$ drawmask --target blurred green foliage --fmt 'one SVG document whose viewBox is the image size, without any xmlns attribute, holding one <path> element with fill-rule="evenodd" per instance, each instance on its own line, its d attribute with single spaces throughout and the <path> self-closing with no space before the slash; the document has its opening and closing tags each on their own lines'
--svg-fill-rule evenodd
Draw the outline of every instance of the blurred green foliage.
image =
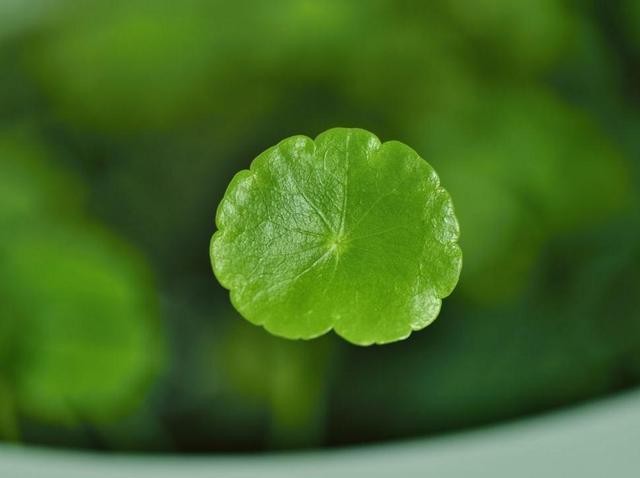
<svg viewBox="0 0 640 478">
<path fill-rule="evenodd" d="M 60 217 L 78 215 L 86 200 L 86 194 L 81 180 L 69 172 L 57 167 L 49 157 L 50 155 L 38 140 L 29 133 L 27 128 L 13 128 L 0 132 L 0 150 L 2 154 L 2 161 L 0 165 L 0 180 L 2 184 L 0 191 L 0 223 L 5 224 L 25 223 L 34 218 L 44 219 L 50 216 Z"/>
<path fill-rule="evenodd" d="M 640 380 L 640 213 L 637 194 L 640 183 L 640 9 L 637 1 L 505 0 L 412 2 L 407 0 L 338 1 L 96 0 L 6 0 L 0 3 L 0 437 L 28 442 L 112 449 L 192 451 L 246 450 L 350 443 L 440 432 L 538 412 L 637 385 Z M 244 323 L 230 310 L 227 295 L 212 278 L 207 253 L 215 209 L 232 175 L 278 139 L 300 133 L 312 136 L 333 126 L 357 126 L 410 144 L 437 169 L 452 194 L 461 225 L 464 263 L 460 286 L 429 331 L 400 344 L 362 350 L 326 337 L 316 344 L 284 342 Z"/>
<path fill-rule="evenodd" d="M 13 329 L 11 366 L 7 372 L 15 384 L 16 399 L 21 411 L 31 416 L 66 423 L 107 420 L 138 402 L 141 390 L 156 370 L 160 354 L 158 333 L 154 325 L 157 306 L 146 289 L 149 279 L 127 250 L 106 234 L 88 225 L 77 227 L 28 230 L 6 239 L 8 244 L 1 249 L 3 294 L 9 303 L 10 314 L 16 322 Z"/>
<path fill-rule="evenodd" d="M 222 346 L 215 350 L 214 360 L 220 368 L 225 388 L 234 397 L 239 397 L 262 408 L 270 415 L 267 443 L 273 447 L 296 447 L 316 444 L 322 435 L 325 416 L 326 388 L 331 363 L 330 356 L 333 343 L 325 338 L 312 342 L 282 340 L 278 338 L 265 336 L 264 330 L 251 326 L 234 315 L 234 322 Z"/>
<path fill-rule="evenodd" d="M 0 413 L 0 435 L 13 439 L 19 439 L 18 415 L 68 426 L 77 426 L 85 422 L 97 424 L 110 421 L 140 405 L 144 389 L 161 368 L 163 352 L 158 320 L 158 306 L 151 274 L 144 262 L 124 243 L 107 230 L 95 224 L 84 214 L 86 193 L 80 178 L 60 167 L 38 137 L 25 128 L 3 131 L 0 137 L 0 289 L 2 305 L 0 325 Z"/>
<path fill-rule="evenodd" d="M 444 183 L 451 189 L 465 234 L 462 241 L 465 252 L 465 292 L 477 299 L 494 301 L 505 300 L 520 292 L 545 240 L 558 234 L 596 224 L 631 202 L 632 197 L 628 166 L 610 142 L 584 114 L 560 102 L 547 91 L 503 86 L 498 92 L 474 103 L 469 102 L 466 109 L 445 117 L 436 125 L 425 127 L 423 135 L 425 147 Z M 462 136 L 457 132 L 461 129 L 469 133 Z M 487 281 L 489 274 L 494 280 Z"/>
</svg>

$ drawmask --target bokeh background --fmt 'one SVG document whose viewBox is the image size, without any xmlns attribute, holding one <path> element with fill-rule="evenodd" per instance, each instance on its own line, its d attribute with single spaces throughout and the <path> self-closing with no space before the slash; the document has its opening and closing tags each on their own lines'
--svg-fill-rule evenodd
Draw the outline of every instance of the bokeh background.
<svg viewBox="0 0 640 478">
<path fill-rule="evenodd" d="M 0 0 L 0 438 L 5 441 L 117 451 L 182 452 L 242 452 L 342 445 L 445 433 L 557 409 L 637 386 L 640 380 L 640 3 L 636 0 L 436 0 L 428 2 L 393 0 L 262 1 L 168 0 Z M 460 284 L 433 325 L 402 343 L 361 349 L 330 335 L 308 343 L 280 340 L 240 319 L 210 271 L 208 248 L 215 210 L 231 177 L 263 150 L 293 133 L 313 136 L 333 126 L 358 126 L 410 145 L 435 167 L 452 195 L 461 224 L 465 262 Z"/>
</svg>

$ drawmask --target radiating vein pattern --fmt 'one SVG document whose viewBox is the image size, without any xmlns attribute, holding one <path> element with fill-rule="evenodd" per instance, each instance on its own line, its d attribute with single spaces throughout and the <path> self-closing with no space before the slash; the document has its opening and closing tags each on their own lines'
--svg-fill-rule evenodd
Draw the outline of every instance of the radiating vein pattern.
<svg viewBox="0 0 640 478">
<path fill-rule="evenodd" d="M 461 252 L 457 244 L 459 232 L 451 201 L 431 166 L 409 147 L 395 141 L 381 143 L 375 135 L 360 129 L 336 128 L 321 134 L 314 140 L 304 136 L 294 136 L 267 150 L 253 161 L 250 170 L 241 171 L 234 177 L 218 209 L 216 220 L 218 230 L 211 240 L 211 255 L 214 271 L 223 286 L 229 289 L 233 304 L 245 318 L 275 334 L 290 338 L 314 338 L 332 329 L 355 344 L 384 343 L 402 339 L 433 321 L 439 313 L 442 298 L 450 294 L 457 282 L 461 266 Z"/>
</svg>

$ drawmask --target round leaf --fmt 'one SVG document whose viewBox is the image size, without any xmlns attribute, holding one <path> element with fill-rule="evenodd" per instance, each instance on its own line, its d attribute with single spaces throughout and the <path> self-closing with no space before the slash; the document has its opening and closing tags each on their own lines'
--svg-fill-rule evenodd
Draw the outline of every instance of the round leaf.
<svg viewBox="0 0 640 478">
<path fill-rule="evenodd" d="M 442 298 L 450 294 L 457 283 L 461 266 L 461 252 L 457 244 L 459 229 L 449 194 L 441 187 L 435 171 L 409 147 L 396 141 L 381 143 L 376 136 L 364 130 L 337 128 L 323 133 L 314 140 L 304 136 L 295 136 L 284 140 L 255 159 L 250 169 L 239 172 L 232 181 L 218 209 L 216 221 L 218 229 L 212 239 L 210 252 L 214 271 L 221 284 L 229 289 L 233 304 L 244 317 L 274 334 L 289 338 L 313 339 L 333 329 L 344 338 L 360 346 L 401 340 L 432 322 L 439 313 Z"/>
<path fill-rule="evenodd" d="M 14 322 L 12 341 L 14 351 L 11 362 L 3 370 L 13 378 L 17 404 L 22 414 L 45 421 L 73 425 L 79 422 L 105 423 L 125 415 L 142 403 L 147 387 L 160 370 L 163 348 L 158 319 L 156 297 L 149 285 L 152 280 L 144 263 L 129 247 L 99 228 L 86 225 L 82 228 L 61 223 L 50 229 L 33 228 L 13 231 L 10 237 L 0 245 L 0 296 L 6 301 L 9 323 Z M 0 317 L 0 325 L 6 321 Z"/>
</svg>

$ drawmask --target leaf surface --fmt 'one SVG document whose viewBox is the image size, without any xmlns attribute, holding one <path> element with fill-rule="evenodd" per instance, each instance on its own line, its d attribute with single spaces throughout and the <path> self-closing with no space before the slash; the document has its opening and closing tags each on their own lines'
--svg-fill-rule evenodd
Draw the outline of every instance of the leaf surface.
<svg viewBox="0 0 640 478">
<path fill-rule="evenodd" d="M 229 289 L 233 304 L 244 317 L 274 334 L 289 338 L 313 339 L 333 329 L 343 338 L 360 345 L 398 341 L 426 326 L 438 316 L 442 299 L 451 293 L 457 282 L 461 266 L 461 252 L 457 244 L 459 229 L 449 194 L 441 187 L 435 171 L 414 150 L 396 141 L 381 143 L 374 134 L 358 129 L 336 128 L 326 131 L 313 140 L 304 136 L 295 136 L 284 140 L 256 158 L 249 169 L 239 172 L 232 181 L 218 209 L 216 221 L 218 229 L 212 239 L 210 252 L 214 271 L 221 284 Z"/>
</svg>

